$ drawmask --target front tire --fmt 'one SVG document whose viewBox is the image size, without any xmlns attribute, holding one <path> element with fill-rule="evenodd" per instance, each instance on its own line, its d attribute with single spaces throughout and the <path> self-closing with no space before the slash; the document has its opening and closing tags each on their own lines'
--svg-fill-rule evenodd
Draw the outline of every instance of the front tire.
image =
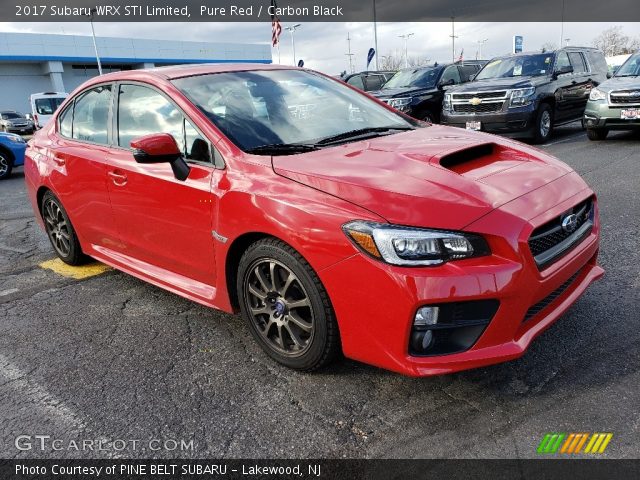
<svg viewBox="0 0 640 480">
<path fill-rule="evenodd" d="M 587 129 L 587 136 L 590 140 L 595 141 L 601 141 L 606 139 L 608 135 L 609 131 L 608 129 L 600 128 L 601 129 L 597 129 L 589 128 L 591 129 Z"/>
<path fill-rule="evenodd" d="M 553 112 L 551 107 L 552 106 L 546 103 L 542 103 L 539 108 L 536 117 L 535 124 L 535 128 L 533 140 L 535 144 L 540 144 L 546 142 L 551 136 L 553 129 Z"/>
<path fill-rule="evenodd" d="M 299 253 L 278 239 L 263 239 L 251 245 L 244 253 L 239 263 L 237 279 L 237 292 L 242 315 L 247 322 L 252 335 L 269 356 L 278 362 L 290 368 L 303 371 L 313 371 L 330 363 L 340 353 L 340 342 L 337 322 L 327 293 L 315 272 Z"/>
<path fill-rule="evenodd" d="M 0 151 L 0 180 L 8 178 L 11 174 L 13 166 L 13 158 L 9 154 L 4 151 Z"/>
<path fill-rule="evenodd" d="M 51 191 L 47 191 L 42 198 L 41 207 L 41 212 L 46 232 L 53 247 L 58 257 L 64 262 L 73 266 L 80 265 L 85 262 L 87 258 L 82 251 L 77 236 L 66 212 L 60 201 Z"/>
</svg>

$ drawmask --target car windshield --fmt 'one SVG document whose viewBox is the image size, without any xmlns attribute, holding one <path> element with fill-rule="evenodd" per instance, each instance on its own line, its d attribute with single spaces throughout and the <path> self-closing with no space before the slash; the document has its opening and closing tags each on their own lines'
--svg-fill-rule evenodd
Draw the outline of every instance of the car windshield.
<svg viewBox="0 0 640 480">
<path fill-rule="evenodd" d="M 35 104 L 36 112 L 40 115 L 52 115 L 58 107 L 62 104 L 65 99 L 64 97 L 48 97 L 46 98 L 40 98 L 35 100 Z"/>
<path fill-rule="evenodd" d="M 14 119 L 18 119 L 23 118 L 23 115 L 19 113 L 15 112 L 8 112 L 2 114 L 2 118 L 7 120 Z"/>
<path fill-rule="evenodd" d="M 440 68 L 422 68 L 420 69 L 407 69 L 398 71 L 384 86 L 383 89 L 396 88 L 418 87 L 423 88 L 428 88 L 435 87 Z"/>
<path fill-rule="evenodd" d="M 240 148 L 245 151 L 268 146 L 308 146 L 340 136 L 346 141 L 350 133 L 361 132 L 395 133 L 394 129 L 408 129 L 416 127 L 403 117 L 339 82 L 314 73 L 300 70 L 264 70 L 220 73 L 189 77 L 174 80 L 174 84 L 230 139 Z"/>
<path fill-rule="evenodd" d="M 537 76 L 550 74 L 553 67 L 554 54 L 536 54 L 534 55 L 522 55 L 492 59 L 477 75 L 474 80 L 492 79 L 495 78 L 506 78 L 526 76 Z"/>
<path fill-rule="evenodd" d="M 640 53 L 636 53 L 629 58 L 617 71 L 615 75 L 617 77 L 640 76 Z"/>
</svg>

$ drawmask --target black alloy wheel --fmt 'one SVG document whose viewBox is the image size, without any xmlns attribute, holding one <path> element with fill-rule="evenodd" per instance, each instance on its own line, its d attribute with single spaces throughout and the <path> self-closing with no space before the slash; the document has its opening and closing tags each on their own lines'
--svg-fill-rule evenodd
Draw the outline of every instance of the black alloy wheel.
<svg viewBox="0 0 640 480">
<path fill-rule="evenodd" d="M 74 229 L 64 208 L 58 198 L 52 192 L 48 191 L 44 195 L 41 204 L 41 212 L 45 227 L 46 232 L 53 247 L 58 257 L 67 264 L 74 265 L 80 265 L 87 259 L 82 252 L 77 236 Z"/>
<path fill-rule="evenodd" d="M 307 371 L 315 370 L 329 363 L 340 350 L 340 345 L 337 324 L 328 296 L 316 274 L 307 263 L 294 249 L 275 239 L 264 239 L 250 246 L 240 260 L 237 289 L 242 313 L 254 337 L 265 351 L 277 361 L 291 368 Z"/>
</svg>

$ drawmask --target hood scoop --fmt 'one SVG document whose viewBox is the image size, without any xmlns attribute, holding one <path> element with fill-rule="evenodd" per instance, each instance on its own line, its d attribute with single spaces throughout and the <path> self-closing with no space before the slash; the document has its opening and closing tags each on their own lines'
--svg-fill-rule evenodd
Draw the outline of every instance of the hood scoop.
<svg viewBox="0 0 640 480">
<path fill-rule="evenodd" d="M 468 178 L 472 178 L 478 180 L 483 178 L 523 164 L 532 160 L 530 156 L 521 151 L 515 150 L 506 146 L 493 143 L 485 143 L 458 150 L 443 155 L 436 160 L 440 166 L 446 169 Z"/>
<path fill-rule="evenodd" d="M 480 160 L 493 155 L 496 145 L 492 143 L 487 143 L 485 144 L 481 144 L 459 150 L 445 155 L 440 158 L 439 164 L 443 167 L 456 172 L 458 168 L 463 168 L 462 166 L 471 162 Z"/>
</svg>

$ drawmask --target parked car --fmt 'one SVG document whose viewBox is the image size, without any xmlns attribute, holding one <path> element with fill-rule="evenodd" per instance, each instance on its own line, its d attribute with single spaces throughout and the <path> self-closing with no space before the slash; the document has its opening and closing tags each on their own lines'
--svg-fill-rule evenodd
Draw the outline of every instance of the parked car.
<svg viewBox="0 0 640 480">
<path fill-rule="evenodd" d="M 20 112 L 6 110 L 8 111 L 0 111 L 0 131 L 5 132 L 12 132 L 24 134 L 32 134 L 35 128 L 33 121 L 29 120 Z"/>
<path fill-rule="evenodd" d="M 587 135 L 590 140 L 605 140 L 610 130 L 634 130 L 640 128 L 640 52 L 630 56 L 627 60 L 617 71 L 614 76 L 597 87 L 591 90 L 589 99 L 584 116 L 584 124 L 587 129 Z"/>
<path fill-rule="evenodd" d="M 475 62 L 469 63 L 465 62 L 452 64 L 436 64 L 429 66 L 399 70 L 380 90 L 370 93 L 395 108 L 417 119 L 430 122 L 439 122 L 445 90 L 452 86 L 467 82 L 471 76 L 479 71 L 482 64 Z"/>
<path fill-rule="evenodd" d="M 509 360 L 521 356 L 534 338 L 553 323 L 604 272 L 596 263 L 599 246 L 598 204 L 594 193 L 571 167 L 537 149 L 485 134 L 418 122 L 335 79 L 311 71 L 275 65 L 207 65 L 115 72 L 88 80 L 66 100 L 47 127 L 36 133 L 26 153 L 25 180 L 31 204 L 57 255 L 70 265 L 80 264 L 86 255 L 207 306 L 242 314 L 253 337 L 271 357 L 289 367 L 309 371 L 327 364 L 338 354 L 409 375 L 441 374 Z M 292 114 L 291 106 L 313 104 L 303 116 Z"/>
<path fill-rule="evenodd" d="M 582 119 L 591 89 L 606 80 L 607 68 L 603 53 L 593 48 L 567 47 L 556 51 L 516 54 L 492 59 L 477 75 L 473 81 L 449 91 L 445 97 L 442 122 L 447 125 L 502 134 L 506 136 L 531 138 L 535 143 L 542 143 L 550 137 L 554 127 Z"/>
<path fill-rule="evenodd" d="M 9 133 L 0 133 L 0 180 L 6 179 L 10 176 L 13 168 L 24 164 L 24 159 L 26 147 L 26 143 L 22 137 L 18 135 Z"/>
<path fill-rule="evenodd" d="M 343 81 L 363 91 L 375 91 L 381 89 L 382 87 L 396 72 L 390 71 L 365 71 L 357 73 L 349 74 L 342 77 Z"/>
<path fill-rule="evenodd" d="M 42 128 L 50 119 L 54 113 L 68 95 L 68 93 L 60 92 L 43 92 L 30 95 L 30 102 L 33 119 L 34 119 L 36 128 Z"/>
</svg>

